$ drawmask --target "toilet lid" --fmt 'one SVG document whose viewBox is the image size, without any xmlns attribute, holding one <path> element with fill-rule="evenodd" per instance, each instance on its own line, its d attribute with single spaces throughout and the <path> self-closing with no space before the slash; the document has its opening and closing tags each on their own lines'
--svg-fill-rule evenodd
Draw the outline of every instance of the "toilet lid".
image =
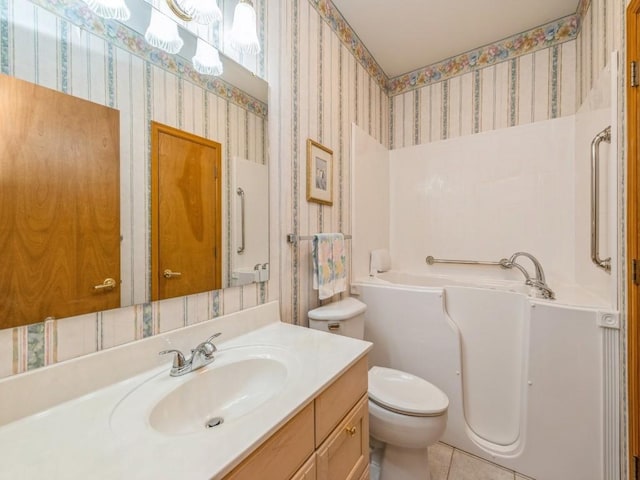
<svg viewBox="0 0 640 480">
<path fill-rule="evenodd" d="M 429 382 L 421 378 L 402 371 L 375 366 L 369 370 L 368 377 L 369 381 L 368 394 L 371 400 L 381 406 L 397 413 L 415 416 L 435 416 L 441 414 L 447 410 L 449 401 L 445 393 Z"/>
</svg>

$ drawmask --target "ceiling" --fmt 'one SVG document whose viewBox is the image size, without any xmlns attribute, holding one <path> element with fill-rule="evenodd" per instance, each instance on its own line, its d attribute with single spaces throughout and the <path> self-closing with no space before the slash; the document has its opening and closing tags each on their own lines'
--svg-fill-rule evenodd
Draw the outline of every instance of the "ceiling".
<svg viewBox="0 0 640 480">
<path fill-rule="evenodd" d="M 392 78 L 479 47 L 525 31 L 576 12 L 579 0 L 397 0 L 393 2 L 388 0 L 332 0 L 335 5 L 388 76 Z"/>
</svg>

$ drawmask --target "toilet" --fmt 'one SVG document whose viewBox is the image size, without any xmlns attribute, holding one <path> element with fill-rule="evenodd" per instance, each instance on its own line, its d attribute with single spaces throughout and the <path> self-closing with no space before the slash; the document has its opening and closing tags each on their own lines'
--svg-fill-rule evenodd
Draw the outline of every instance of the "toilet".
<svg viewBox="0 0 640 480">
<path fill-rule="evenodd" d="M 373 440 L 372 444 L 381 444 L 383 448 L 380 461 L 375 458 L 379 455 L 372 455 L 372 480 L 379 467 L 381 480 L 399 480 L 430 479 L 428 460 L 427 447 L 437 442 L 445 431 L 449 401 L 445 393 L 424 379 L 402 371 L 378 366 L 371 366 L 368 373 L 369 421 L 370 435 Z M 310 328 L 360 339 L 364 339 L 364 316 L 367 305 L 354 298 L 349 297 L 317 308 L 308 312 Z"/>
</svg>

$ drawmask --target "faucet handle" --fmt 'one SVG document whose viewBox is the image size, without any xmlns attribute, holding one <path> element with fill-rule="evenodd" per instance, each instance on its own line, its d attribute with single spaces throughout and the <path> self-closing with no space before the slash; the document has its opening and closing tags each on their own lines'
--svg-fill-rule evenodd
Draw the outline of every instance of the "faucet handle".
<svg viewBox="0 0 640 480">
<path fill-rule="evenodd" d="M 218 337 L 223 333 L 221 332 L 217 332 L 210 336 L 210 337 L 205 341 L 210 343 L 213 339 Z"/>
<path fill-rule="evenodd" d="M 192 355 L 195 355 L 197 353 L 201 353 L 206 359 L 211 358 L 216 351 L 217 351 L 217 347 L 212 342 L 213 339 L 216 338 L 222 334 L 222 332 L 217 332 L 209 337 L 209 338 L 195 347 L 192 351 Z"/>
<path fill-rule="evenodd" d="M 175 369 L 183 368 L 186 364 L 186 360 L 184 355 L 181 351 L 174 349 L 170 349 L 163 351 L 159 352 L 159 355 L 163 355 L 167 354 L 174 353 L 176 354 L 173 360 L 173 365 L 171 366 Z"/>
</svg>

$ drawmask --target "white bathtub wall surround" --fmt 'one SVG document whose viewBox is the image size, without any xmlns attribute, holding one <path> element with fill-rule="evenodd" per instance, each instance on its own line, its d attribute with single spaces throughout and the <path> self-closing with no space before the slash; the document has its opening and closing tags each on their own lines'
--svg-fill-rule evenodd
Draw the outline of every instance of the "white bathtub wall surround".
<svg viewBox="0 0 640 480">
<path fill-rule="evenodd" d="M 519 251 L 530 252 L 542 263 L 550 288 L 576 285 L 610 305 L 616 305 L 616 286 L 610 275 L 595 267 L 590 260 L 590 149 L 593 136 L 612 123 L 611 108 L 601 108 L 574 116 L 391 151 L 391 249 L 394 267 L 438 274 L 447 273 L 519 280 L 525 280 L 520 272 L 493 267 L 437 265 L 425 266 L 426 255 L 447 259 L 497 261 Z M 614 200 L 616 189 L 616 166 L 610 145 L 603 144 L 600 152 L 601 250 L 603 256 L 612 255 L 615 269 L 617 248 L 615 241 L 617 206 Z M 531 263 L 521 258 L 523 266 L 533 272 Z"/>
<path fill-rule="evenodd" d="M 0 464 L 0 477 L 26 479 L 46 477 L 55 480 L 97 478 L 161 478 L 220 479 L 246 455 L 304 407 L 328 384 L 364 355 L 371 346 L 367 342 L 318 332 L 281 323 L 277 301 L 210 321 L 197 326 L 9 378 L 0 380 L 1 415 L 0 440 L 4 460 Z M 184 393 L 211 374 L 223 377 L 235 367 L 250 375 L 252 369 L 243 361 L 269 370 L 280 384 L 268 401 L 254 396 L 259 405 L 244 412 L 224 405 L 219 413 L 174 409 L 171 416 L 159 418 L 152 413 L 170 400 L 172 395 Z M 179 377 L 169 377 L 171 358 L 158 356 L 157 351 L 172 347 L 186 351 L 217 331 L 224 332 L 216 341 L 218 348 L 215 362 L 202 370 Z M 217 430 L 204 429 L 204 416 L 221 413 L 226 416 L 226 420 Z M 224 391 L 237 401 L 234 388 L 246 388 L 229 380 Z M 170 419 L 185 416 L 190 423 L 172 423 Z M 260 378 L 249 376 L 249 383 L 259 388 Z M 59 390 L 65 389 L 65 398 L 60 397 Z M 252 403 L 252 399 L 242 398 L 241 402 Z M 56 382 L 58 388 L 47 388 Z"/>
<path fill-rule="evenodd" d="M 229 250 L 231 260 L 230 285 L 245 275 L 250 275 L 254 282 L 268 281 L 269 264 L 269 245 L 263 233 L 269 231 L 269 205 L 263 200 L 268 198 L 269 180 L 268 166 L 238 157 L 233 157 L 231 164 L 231 246 Z"/>
<path fill-rule="evenodd" d="M 465 384 L 467 374 L 474 375 L 464 365 L 466 342 L 473 341 L 455 321 L 461 311 L 451 303 L 468 302 L 464 295 L 473 289 L 460 289 L 449 292 L 447 287 L 426 287 L 386 284 L 368 279 L 355 284 L 360 300 L 367 304 L 365 338 L 375 344 L 370 356 L 370 363 L 404 370 L 427 379 L 446 393 L 450 400 L 448 426 L 442 441 L 530 477 L 548 480 L 580 479 L 585 480 L 617 480 L 619 426 L 617 417 L 611 414 L 618 398 L 615 386 L 619 378 L 619 359 L 615 354 L 619 338 L 617 328 L 601 327 L 602 315 L 598 309 L 564 306 L 561 299 L 554 302 L 525 299 L 521 349 L 516 355 L 521 355 L 519 425 L 516 441 L 504 446 L 488 441 L 473 431 L 466 413 L 465 387 L 483 388 L 473 394 L 491 396 L 493 375 L 486 377 L 484 383 Z M 492 348 L 478 354 L 485 357 L 480 363 L 494 360 Z M 481 425 L 474 425 L 482 434 Z M 503 293 L 519 297 L 518 293 Z"/>
<path fill-rule="evenodd" d="M 606 298 L 613 305 L 617 305 L 617 280 L 620 267 L 618 260 L 618 219 L 620 215 L 618 203 L 618 190 L 615 185 L 619 175 L 616 153 L 619 148 L 617 138 L 617 116 L 612 114 L 617 95 L 617 53 L 612 53 L 612 59 L 604 69 L 599 72 L 592 88 L 575 116 L 576 125 L 575 132 L 576 165 L 575 176 L 575 206 L 589 205 L 591 200 L 590 184 L 591 178 L 590 158 L 592 141 L 606 126 L 611 126 L 612 139 L 610 143 L 604 142 L 600 144 L 600 213 L 600 256 L 603 258 L 612 257 L 612 274 L 607 274 L 594 266 L 592 262 L 576 261 L 575 276 L 585 288 Z M 575 230 L 576 256 L 590 258 L 590 209 L 576 208 Z"/>
<path fill-rule="evenodd" d="M 389 249 L 390 211 L 389 174 L 389 153 L 386 148 L 355 124 L 352 124 L 352 154 L 351 158 L 352 166 L 351 190 L 352 194 L 352 246 L 357 244 L 357 248 L 352 248 L 352 277 L 357 278 L 368 275 L 370 268 L 370 255 L 373 250 L 380 249 Z"/>
<path fill-rule="evenodd" d="M 527 251 L 536 256 L 552 281 L 568 281 L 573 279 L 574 257 L 573 251 L 574 235 L 573 226 L 574 118 L 565 118 L 499 130 L 398 150 L 391 151 L 391 251 L 395 269 L 422 268 L 427 254 L 438 258 L 498 261 L 518 251 Z M 434 273 L 452 270 L 435 264 L 428 271 Z M 506 271 L 510 278 L 516 279 L 523 276 L 514 271 Z M 488 274 L 500 273 L 500 268 L 488 268 Z"/>
</svg>

